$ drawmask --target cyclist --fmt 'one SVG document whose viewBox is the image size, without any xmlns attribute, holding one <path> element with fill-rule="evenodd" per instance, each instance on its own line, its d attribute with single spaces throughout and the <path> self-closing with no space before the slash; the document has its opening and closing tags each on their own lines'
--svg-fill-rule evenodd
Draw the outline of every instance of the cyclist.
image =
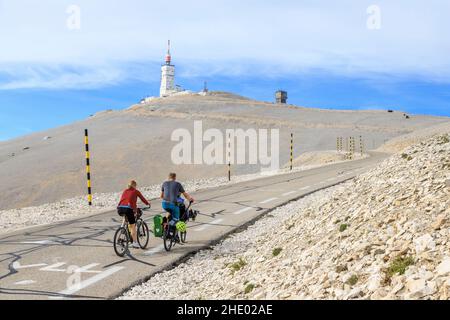
<svg viewBox="0 0 450 320">
<path fill-rule="evenodd" d="M 133 180 L 129 182 L 127 189 L 123 193 L 121 198 L 117 209 L 120 216 L 125 216 L 127 219 L 130 226 L 133 243 L 132 244 L 132 248 L 140 248 L 140 247 L 137 241 L 136 221 L 137 207 L 137 200 L 138 198 L 144 203 L 150 207 L 150 203 L 137 189 L 137 182 Z"/>
<path fill-rule="evenodd" d="M 180 211 L 179 204 L 178 200 L 181 194 L 187 199 L 192 202 L 195 200 L 185 191 L 183 187 L 180 183 L 176 181 L 176 173 L 169 173 L 169 180 L 163 183 L 161 191 L 162 207 L 164 210 L 171 214 L 172 221 L 176 223 L 180 220 Z"/>
</svg>

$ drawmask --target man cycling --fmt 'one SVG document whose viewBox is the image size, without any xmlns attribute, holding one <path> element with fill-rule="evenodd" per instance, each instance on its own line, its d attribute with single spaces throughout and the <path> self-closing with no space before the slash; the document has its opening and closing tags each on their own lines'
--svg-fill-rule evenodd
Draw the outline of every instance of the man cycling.
<svg viewBox="0 0 450 320">
<path fill-rule="evenodd" d="M 194 202 L 194 199 L 185 191 L 183 187 L 180 183 L 176 181 L 176 173 L 169 173 L 169 180 L 163 183 L 161 191 L 162 207 L 164 210 L 171 214 L 173 222 L 178 222 L 180 219 L 180 210 L 178 200 L 181 194 L 189 201 Z"/>
<path fill-rule="evenodd" d="M 136 189 L 137 185 L 136 181 L 132 180 L 128 185 L 127 189 L 123 193 L 121 198 L 117 209 L 120 216 L 125 216 L 127 219 L 130 226 L 132 239 L 133 240 L 132 247 L 135 248 L 140 248 L 140 247 L 137 241 L 136 221 L 137 207 L 137 200 L 138 198 L 144 203 L 150 207 L 150 202 L 145 199 L 141 192 Z"/>
</svg>

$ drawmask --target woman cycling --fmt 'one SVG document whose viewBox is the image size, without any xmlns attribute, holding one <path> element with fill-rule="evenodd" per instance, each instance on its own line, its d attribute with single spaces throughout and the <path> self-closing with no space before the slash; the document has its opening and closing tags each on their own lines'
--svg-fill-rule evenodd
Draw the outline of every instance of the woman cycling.
<svg viewBox="0 0 450 320">
<path fill-rule="evenodd" d="M 123 193 L 118 206 L 118 214 L 123 217 L 124 216 L 126 217 L 130 226 L 131 231 L 131 235 L 133 239 L 132 247 L 135 248 L 140 248 L 140 247 L 137 241 L 136 223 L 137 205 L 137 200 L 138 198 L 144 203 L 150 207 L 150 202 L 145 199 L 141 192 L 136 189 L 137 185 L 136 181 L 132 180 L 128 185 L 127 189 Z"/>
</svg>

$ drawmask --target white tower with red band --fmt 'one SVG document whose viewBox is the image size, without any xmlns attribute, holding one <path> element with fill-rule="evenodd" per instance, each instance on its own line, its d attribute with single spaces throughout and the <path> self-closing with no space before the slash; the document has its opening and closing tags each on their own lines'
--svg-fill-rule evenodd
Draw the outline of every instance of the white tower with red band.
<svg viewBox="0 0 450 320">
<path fill-rule="evenodd" d="M 169 39 L 168 43 L 168 47 L 167 54 L 165 60 L 165 64 L 161 68 L 161 78 L 160 97 L 166 97 L 178 92 L 181 91 L 180 88 L 176 87 L 175 82 L 175 66 L 171 64 L 170 41 Z"/>
</svg>

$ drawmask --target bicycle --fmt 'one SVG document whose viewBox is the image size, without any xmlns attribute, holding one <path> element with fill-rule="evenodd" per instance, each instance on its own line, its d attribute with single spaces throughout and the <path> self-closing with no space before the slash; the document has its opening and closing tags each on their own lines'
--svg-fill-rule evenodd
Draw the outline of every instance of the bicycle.
<svg viewBox="0 0 450 320">
<path fill-rule="evenodd" d="M 129 225 L 128 218 L 124 217 L 122 224 L 116 232 L 114 236 L 114 251 L 119 257 L 123 257 L 127 253 L 129 248 L 129 244 L 133 242 Z M 146 211 L 150 209 L 150 207 L 145 208 L 138 208 L 137 213 L 136 219 L 136 223 L 137 241 L 141 249 L 146 249 L 148 245 L 150 236 L 149 229 L 147 224 L 142 218 L 143 211 Z"/>
<path fill-rule="evenodd" d="M 168 217 L 164 218 L 163 227 L 163 241 L 165 250 L 168 252 L 179 242 L 186 243 L 187 235 L 186 224 L 191 218 L 194 222 L 200 211 L 190 209 L 193 203 L 194 202 L 190 201 L 189 205 L 186 209 L 183 203 L 180 207 L 180 221 L 176 224 L 172 224 L 172 215 L 170 212 Z"/>
</svg>

